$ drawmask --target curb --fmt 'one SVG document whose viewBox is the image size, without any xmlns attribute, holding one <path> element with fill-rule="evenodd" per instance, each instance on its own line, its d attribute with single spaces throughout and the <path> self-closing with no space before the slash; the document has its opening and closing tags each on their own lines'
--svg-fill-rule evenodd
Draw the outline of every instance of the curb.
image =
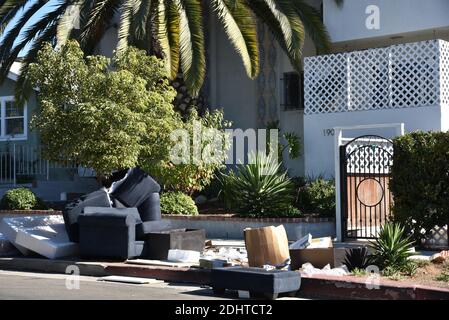
<svg viewBox="0 0 449 320">
<path fill-rule="evenodd" d="M 369 289 L 366 282 L 367 278 L 356 278 L 352 276 L 342 276 L 340 277 L 319 275 L 321 276 L 302 276 L 302 281 L 300 295 L 306 297 L 317 297 L 321 298 L 343 300 L 347 299 L 370 300 L 449 300 L 449 289 L 424 286 L 420 285 L 415 285 L 411 283 L 401 283 L 390 280 L 381 280 L 377 288 L 373 286 Z"/>
<path fill-rule="evenodd" d="M 153 278 L 170 282 L 191 283 L 201 285 L 209 285 L 211 282 L 210 270 L 196 268 L 166 267 L 144 266 L 131 266 L 128 264 L 124 264 L 116 265 L 110 264 L 105 267 L 105 271 L 110 275 L 125 276 L 130 276 L 148 278 Z"/>
<path fill-rule="evenodd" d="M 67 267 L 75 265 L 79 268 L 80 275 L 100 277 L 110 275 L 105 270 L 105 266 L 103 263 L 87 262 L 64 260 L 52 260 L 36 258 L 0 258 L 0 270 L 19 271 L 28 271 L 46 273 L 51 273 L 66 274 Z"/>
<path fill-rule="evenodd" d="M 111 275 L 153 278 L 170 282 L 192 283 L 199 285 L 211 285 L 211 271 L 206 269 L 179 267 L 167 267 L 135 265 L 113 262 L 96 262 L 69 260 L 52 260 L 36 258 L 19 258 L 0 258 L 0 270 L 19 271 L 27 271 L 65 274 L 68 266 L 74 265 L 79 267 L 80 275 L 99 277 Z M 424 286 L 407 283 L 400 283 L 390 280 L 381 280 L 378 289 L 368 289 L 366 285 L 366 278 L 356 278 L 352 276 L 310 276 L 302 275 L 299 296 L 324 299 L 345 300 L 351 299 L 362 300 L 449 300 L 449 289 Z"/>
</svg>

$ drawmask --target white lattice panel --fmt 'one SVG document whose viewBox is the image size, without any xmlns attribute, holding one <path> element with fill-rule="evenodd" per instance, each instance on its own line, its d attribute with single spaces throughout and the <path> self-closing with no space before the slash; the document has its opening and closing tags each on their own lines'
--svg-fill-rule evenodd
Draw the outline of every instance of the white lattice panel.
<svg viewBox="0 0 449 320">
<path fill-rule="evenodd" d="M 304 68 L 305 82 L 305 113 L 323 113 L 340 112 L 342 107 L 348 104 L 348 87 L 346 73 L 347 75 L 347 55 L 343 54 L 337 54 L 333 55 L 316 56 L 309 59 Z"/>
<path fill-rule="evenodd" d="M 441 39 L 422 42 L 398 45 L 361 51 L 306 58 L 304 67 L 305 81 L 305 114 L 311 114 L 398 108 L 428 106 L 440 104 L 440 93 L 443 100 L 449 102 L 449 44 Z"/>
<path fill-rule="evenodd" d="M 435 228 L 431 230 L 430 234 L 426 240 L 425 239 L 424 245 L 428 248 L 435 249 L 439 249 L 444 248 L 448 246 L 448 227 L 447 225 L 443 227 L 440 227 L 436 226 Z"/>
<path fill-rule="evenodd" d="M 439 41 L 440 47 L 440 90 L 441 104 L 445 105 L 449 105 L 449 42 L 443 41 Z"/>
</svg>

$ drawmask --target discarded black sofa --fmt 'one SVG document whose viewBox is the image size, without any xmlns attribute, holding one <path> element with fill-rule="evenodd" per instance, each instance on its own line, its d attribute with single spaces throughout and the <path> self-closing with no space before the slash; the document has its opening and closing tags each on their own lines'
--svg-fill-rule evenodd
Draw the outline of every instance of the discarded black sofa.
<svg viewBox="0 0 449 320">
<path fill-rule="evenodd" d="M 161 220 L 160 201 L 159 195 L 160 187 L 148 174 L 137 167 L 129 170 L 123 178 L 114 182 L 110 189 L 103 188 L 82 197 L 66 206 L 63 215 L 66 229 L 70 240 L 80 244 L 80 255 L 84 257 L 101 257 L 125 259 L 142 255 L 144 251 L 144 245 L 145 235 L 151 232 L 168 229 L 169 225 Z"/>
</svg>

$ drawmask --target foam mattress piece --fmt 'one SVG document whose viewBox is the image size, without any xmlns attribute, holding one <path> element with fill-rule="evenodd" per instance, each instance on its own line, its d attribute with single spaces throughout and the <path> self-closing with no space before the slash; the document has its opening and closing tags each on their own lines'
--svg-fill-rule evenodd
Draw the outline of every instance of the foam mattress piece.
<svg viewBox="0 0 449 320">
<path fill-rule="evenodd" d="M 17 250 L 9 240 L 1 233 L 0 234 L 0 257 L 3 256 L 7 256 L 19 254 Z"/>
<path fill-rule="evenodd" d="M 18 227 L 16 224 L 11 224 L 8 220 L 12 218 L 2 218 L 4 219 L 0 219 L 0 233 L 2 233 L 4 238 L 6 238 L 18 251 L 24 255 L 30 255 L 31 253 L 29 250 L 24 247 L 21 246 L 16 243 L 16 239 L 19 225 Z"/>
<path fill-rule="evenodd" d="M 67 256 L 78 255 L 78 245 L 70 241 L 66 232 L 62 216 L 27 216 L 29 217 L 7 218 L 3 219 L 0 229 L 4 233 L 5 229 L 9 235 L 8 240 L 12 242 L 20 251 L 27 250 L 27 254 L 34 252 L 50 259 L 54 259 Z"/>
</svg>

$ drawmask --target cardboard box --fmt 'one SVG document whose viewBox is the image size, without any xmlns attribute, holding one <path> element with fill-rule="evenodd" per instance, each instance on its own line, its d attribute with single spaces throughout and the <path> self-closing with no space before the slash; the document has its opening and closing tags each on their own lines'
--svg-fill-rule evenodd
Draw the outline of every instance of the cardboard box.
<svg viewBox="0 0 449 320">
<path fill-rule="evenodd" d="M 315 268 L 323 268 L 329 263 L 332 269 L 334 266 L 334 248 L 319 248 L 315 249 L 290 249 L 291 265 L 291 270 L 297 270 L 301 268 L 303 264 L 308 262 L 312 264 Z"/>
<path fill-rule="evenodd" d="M 253 229 L 249 228 L 244 230 L 245 245 L 248 255 L 248 262 L 250 267 L 260 267 L 264 265 L 271 265 L 276 266 L 284 264 L 289 258 L 289 253 L 288 238 L 285 229 L 282 225 L 277 227 L 273 226 Z"/>
<path fill-rule="evenodd" d="M 303 249 L 290 249 L 291 265 L 291 269 L 294 270 L 300 269 L 304 263 L 311 263 L 314 267 L 318 268 L 322 268 L 329 264 L 333 268 L 335 263 L 334 262 L 334 249 L 332 243 L 332 239 L 329 237 L 325 237 L 323 238 L 317 238 L 312 240 L 307 248 Z"/>
</svg>

